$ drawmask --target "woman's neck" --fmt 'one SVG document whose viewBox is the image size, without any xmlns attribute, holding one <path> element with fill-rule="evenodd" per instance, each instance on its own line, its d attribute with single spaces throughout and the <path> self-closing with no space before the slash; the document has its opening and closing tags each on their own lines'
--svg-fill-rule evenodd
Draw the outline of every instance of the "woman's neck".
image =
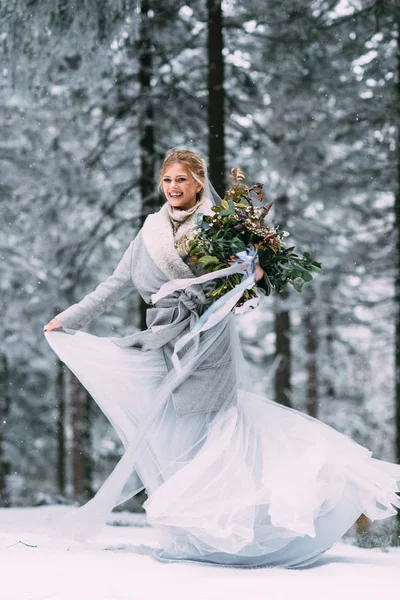
<svg viewBox="0 0 400 600">
<path fill-rule="evenodd" d="M 191 215 L 195 213 L 198 208 L 203 204 L 204 198 L 199 199 L 193 206 L 187 209 L 182 209 L 177 207 L 173 207 L 168 201 L 167 206 L 167 210 L 175 231 L 178 229 L 181 224 L 188 219 Z"/>
</svg>

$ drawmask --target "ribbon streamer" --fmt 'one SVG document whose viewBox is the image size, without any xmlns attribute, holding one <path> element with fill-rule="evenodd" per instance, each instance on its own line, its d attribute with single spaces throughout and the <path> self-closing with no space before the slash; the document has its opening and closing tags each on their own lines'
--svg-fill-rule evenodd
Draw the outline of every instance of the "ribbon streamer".
<svg viewBox="0 0 400 600">
<path fill-rule="evenodd" d="M 245 290 L 253 287 L 255 283 L 256 264 L 258 256 L 256 249 L 248 249 L 235 254 L 238 258 L 230 267 L 197 277 L 185 279 L 175 279 L 164 284 L 157 293 L 152 295 L 153 305 L 159 300 L 180 289 L 185 289 L 191 285 L 196 285 L 236 273 L 243 273 L 243 277 L 242 281 L 226 294 L 225 294 L 211 305 L 197 321 L 192 330 L 176 342 L 171 360 L 177 372 L 181 373 L 181 365 L 178 357 L 178 353 L 183 347 L 200 333 L 209 329 L 218 323 L 233 309 Z"/>
</svg>

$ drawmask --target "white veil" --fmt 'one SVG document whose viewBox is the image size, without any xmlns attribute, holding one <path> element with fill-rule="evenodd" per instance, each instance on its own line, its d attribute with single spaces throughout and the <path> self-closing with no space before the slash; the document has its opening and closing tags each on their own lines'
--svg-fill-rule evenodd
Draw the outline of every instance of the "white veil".
<svg viewBox="0 0 400 600">
<path fill-rule="evenodd" d="M 204 196 L 208 198 L 212 201 L 214 205 L 219 206 L 221 205 L 222 199 L 217 192 L 211 182 L 208 176 L 208 171 L 206 167 L 206 172 L 204 186 Z"/>
<path fill-rule="evenodd" d="M 227 349 L 227 337 L 234 336 L 236 332 L 232 326 L 232 313 L 210 329 L 198 335 L 179 362 L 179 370 L 173 369 L 166 374 L 161 353 L 157 351 L 142 352 L 136 349 L 119 347 L 108 338 L 99 337 L 80 331 L 72 335 L 58 330 L 44 333 L 48 343 L 86 388 L 109 420 L 124 446 L 124 452 L 118 463 L 92 499 L 78 509 L 67 509 L 64 515 L 59 514 L 49 525 L 49 537 L 82 540 L 96 535 L 106 522 L 114 508 L 127 501 L 144 488 L 151 494 L 171 475 L 189 462 L 205 442 L 208 427 L 216 413 L 201 413 L 180 417 L 176 415 L 171 394 L 178 386 L 183 385 L 199 364 L 205 361 L 211 348 L 221 354 Z M 215 387 L 231 385 L 234 370 L 223 368 L 214 374 Z M 226 408 L 235 401 L 236 386 L 232 386 L 225 401 Z M 232 338 L 232 348 L 237 347 Z"/>
</svg>

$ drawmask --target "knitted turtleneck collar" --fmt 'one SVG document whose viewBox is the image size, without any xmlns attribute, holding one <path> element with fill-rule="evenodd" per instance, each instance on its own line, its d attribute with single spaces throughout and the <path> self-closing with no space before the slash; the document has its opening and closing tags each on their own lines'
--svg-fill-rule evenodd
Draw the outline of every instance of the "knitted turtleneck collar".
<svg viewBox="0 0 400 600">
<path fill-rule="evenodd" d="M 178 230 L 174 234 L 173 227 L 173 223 L 169 214 L 168 207 L 168 202 L 165 202 L 160 210 L 147 216 L 142 229 L 142 238 L 145 247 L 153 261 L 170 279 L 193 277 L 193 273 L 189 267 L 184 261 L 175 246 L 175 242 L 184 235 L 192 235 L 194 222 L 193 221 L 196 215 L 196 211 L 180 224 Z M 213 215 L 213 202 L 206 197 L 200 206 L 198 202 L 196 205 L 200 212 L 206 215 Z"/>
<path fill-rule="evenodd" d="M 199 199 L 194 206 L 188 209 L 180 209 L 176 207 L 171 206 L 169 202 L 167 202 L 166 208 L 171 221 L 173 226 L 174 231 L 177 231 L 180 225 L 196 212 L 200 206 L 204 203 L 204 198 Z"/>
</svg>

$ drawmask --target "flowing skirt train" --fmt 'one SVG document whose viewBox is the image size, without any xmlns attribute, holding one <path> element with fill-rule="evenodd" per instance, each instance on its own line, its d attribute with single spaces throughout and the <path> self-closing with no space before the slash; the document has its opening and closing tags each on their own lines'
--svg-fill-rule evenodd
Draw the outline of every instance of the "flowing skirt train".
<svg viewBox="0 0 400 600">
<path fill-rule="evenodd" d="M 209 337 L 209 343 L 216 342 L 222 327 L 230 327 L 240 383 L 236 395 L 218 412 L 201 412 L 177 417 L 170 394 L 176 384 L 176 375 L 167 372 L 162 350 L 141 351 L 130 347 L 121 349 L 108 338 L 102 338 L 80 331 L 72 333 L 55 330 L 44 335 L 54 351 L 82 382 L 109 420 L 124 445 L 124 454 L 94 498 L 53 526 L 53 535 L 81 539 L 93 535 L 106 520 L 111 510 L 145 487 L 149 496 L 144 505 L 149 522 L 156 530 L 161 548 L 153 554 L 159 561 L 192 561 L 216 565 L 243 567 L 273 566 L 302 567 L 312 563 L 343 535 L 362 513 L 373 520 L 395 515 L 400 504 L 400 466 L 373 458 L 370 451 L 318 420 L 270 401 L 251 391 L 251 385 L 241 373 L 244 363 L 237 334 L 230 315 Z M 183 376 L 189 376 L 195 367 L 196 355 L 183 364 Z"/>
</svg>

